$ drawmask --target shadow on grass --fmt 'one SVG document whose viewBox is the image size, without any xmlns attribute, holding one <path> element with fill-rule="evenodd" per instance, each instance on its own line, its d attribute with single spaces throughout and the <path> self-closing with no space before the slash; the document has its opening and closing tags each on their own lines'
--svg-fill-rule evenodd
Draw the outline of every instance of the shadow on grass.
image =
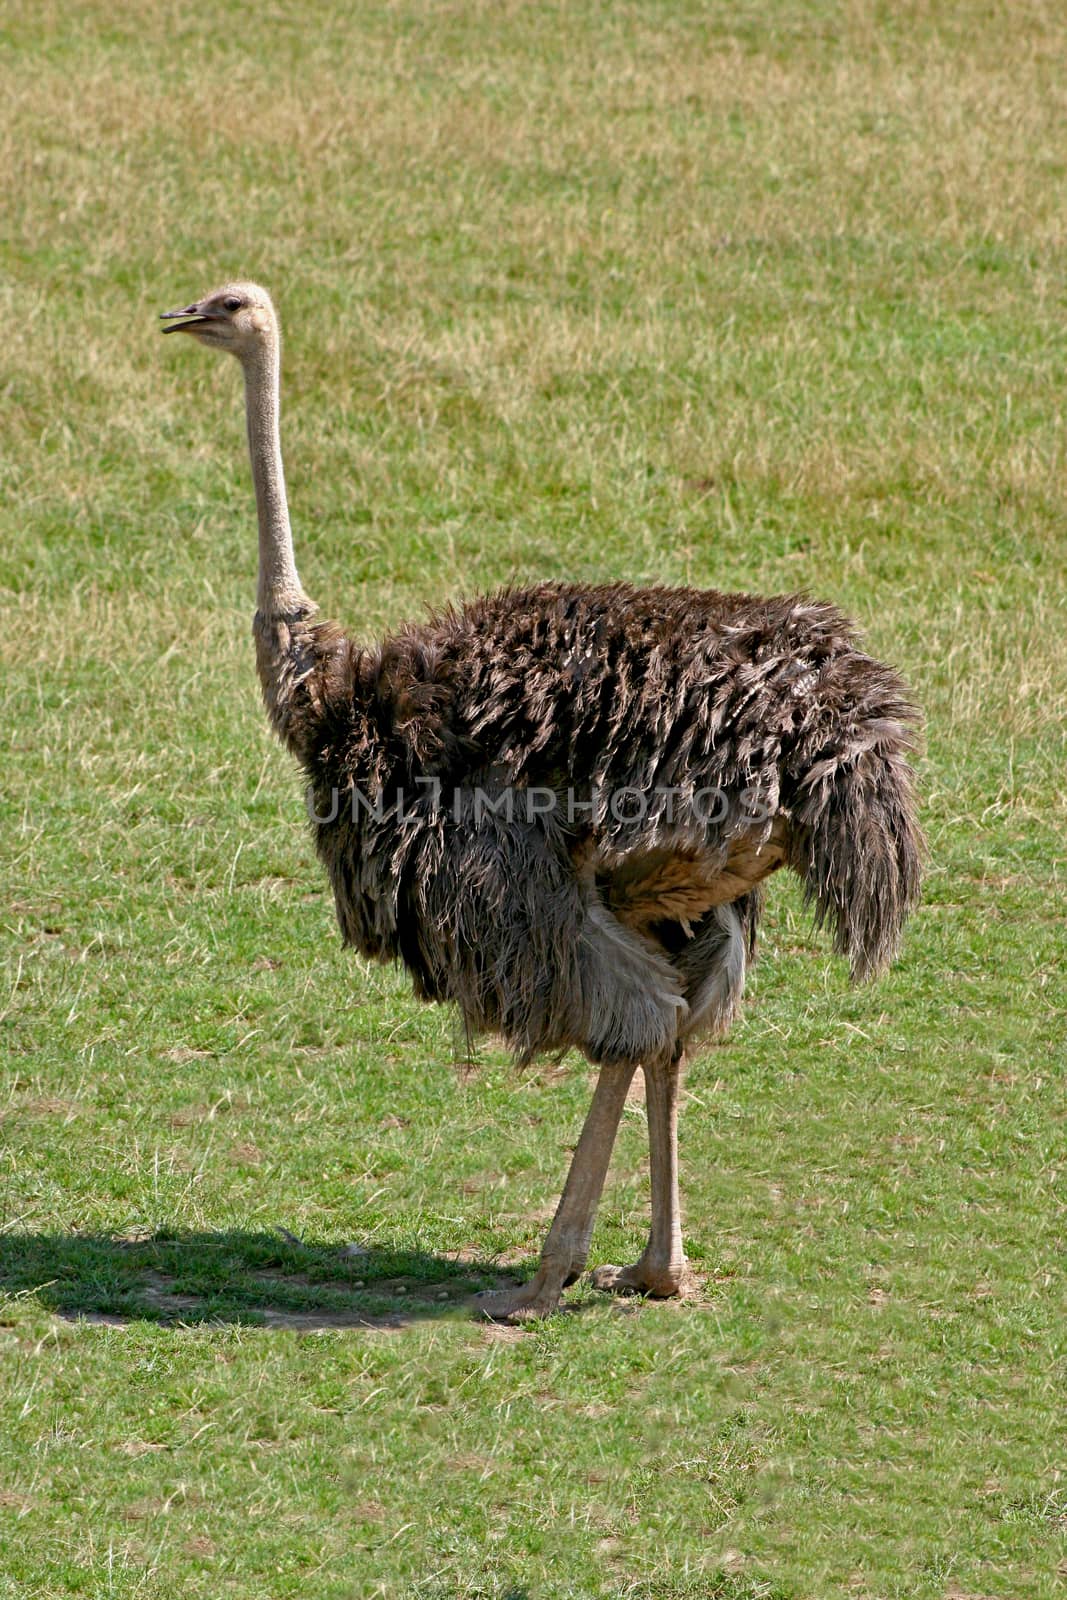
<svg viewBox="0 0 1067 1600">
<path fill-rule="evenodd" d="M 44 1306 L 61 1316 L 119 1325 L 141 1320 L 175 1324 L 231 1323 L 308 1331 L 348 1327 L 400 1327 L 417 1320 L 471 1312 L 469 1302 L 474 1293 L 518 1281 L 488 1263 L 378 1246 L 363 1249 L 287 1238 L 260 1232 L 227 1231 L 206 1233 L 158 1233 L 150 1237 L 130 1238 L 102 1235 L 9 1233 L 0 1237 L 0 1292 L 31 1294 Z"/>
</svg>

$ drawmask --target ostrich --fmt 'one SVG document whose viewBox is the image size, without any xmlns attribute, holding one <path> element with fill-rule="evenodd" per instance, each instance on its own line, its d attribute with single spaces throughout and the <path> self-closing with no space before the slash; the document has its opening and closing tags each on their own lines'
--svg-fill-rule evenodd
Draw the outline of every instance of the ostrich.
<svg viewBox="0 0 1067 1600">
<path fill-rule="evenodd" d="M 765 877 L 786 865 L 800 876 L 818 924 L 827 921 L 856 981 L 877 974 L 895 952 L 904 920 L 918 899 L 921 849 L 908 756 L 918 715 L 898 674 L 859 650 L 853 626 L 837 609 L 799 594 L 769 597 L 679 588 L 549 583 L 503 590 L 404 626 L 375 646 L 359 643 L 319 616 L 297 577 L 279 437 L 280 328 L 269 294 L 254 283 L 231 282 L 162 319 L 167 327 L 239 358 L 244 375 L 248 439 L 258 516 L 257 668 L 270 723 L 307 775 L 316 846 L 332 886 L 343 940 L 370 957 L 404 962 L 420 999 L 456 1002 L 468 1031 L 501 1034 L 519 1060 L 576 1047 L 600 1073 L 536 1275 L 524 1286 L 479 1297 L 484 1315 L 507 1321 L 547 1316 L 586 1267 L 593 1224 L 628 1089 L 639 1065 L 645 1075 L 652 1218 L 647 1244 L 634 1265 L 596 1269 L 595 1287 L 667 1298 L 687 1290 L 679 1206 L 677 1119 L 686 1053 L 697 1036 L 722 1032 L 736 1011 L 755 946 Z"/>
</svg>

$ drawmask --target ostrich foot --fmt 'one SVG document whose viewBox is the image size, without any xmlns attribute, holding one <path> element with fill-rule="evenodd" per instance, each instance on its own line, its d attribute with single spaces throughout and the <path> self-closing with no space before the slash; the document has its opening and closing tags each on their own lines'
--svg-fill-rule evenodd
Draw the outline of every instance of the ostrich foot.
<svg viewBox="0 0 1067 1600">
<path fill-rule="evenodd" d="M 474 1303 L 479 1315 L 487 1320 L 514 1323 L 543 1319 L 558 1310 L 562 1289 L 569 1283 L 574 1281 L 578 1274 L 568 1271 L 560 1264 L 543 1264 L 536 1275 L 528 1282 L 512 1289 L 485 1292 L 477 1296 Z"/>
<path fill-rule="evenodd" d="M 599 1290 L 612 1293 L 643 1294 L 655 1298 L 685 1297 L 693 1287 L 693 1276 L 684 1260 L 680 1266 L 660 1265 L 642 1258 L 630 1266 L 605 1265 L 595 1269 L 590 1276 L 592 1286 Z"/>
</svg>

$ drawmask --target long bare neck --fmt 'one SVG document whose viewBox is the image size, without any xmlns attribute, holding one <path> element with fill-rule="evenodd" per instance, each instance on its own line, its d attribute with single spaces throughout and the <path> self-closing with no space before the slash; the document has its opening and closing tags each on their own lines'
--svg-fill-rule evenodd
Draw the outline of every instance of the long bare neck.
<svg viewBox="0 0 1067 1600">
<path fill-rule="evenodd" d="M 259 554 L 257 608 L 264 617 L 289 617 L 314 610 L 303 589 L 297 573 L 287 503 L 279 430 L 280 384 L 280 346 L 276 335 L 268 346 L 244 364 L 248 442 L 258 515 Z"/>
</svg>

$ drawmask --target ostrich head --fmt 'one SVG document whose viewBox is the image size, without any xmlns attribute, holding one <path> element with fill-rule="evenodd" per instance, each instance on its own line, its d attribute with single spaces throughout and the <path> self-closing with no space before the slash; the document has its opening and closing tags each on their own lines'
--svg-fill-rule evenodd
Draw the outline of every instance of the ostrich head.
<svg viewBox="0 0 1067 1600">
<path fill-rule="evenodd" d="M 199 300 L 182 309 L 161 314 L 161 319 L 169 323 L 162 331 L 168 333 L 179 331 L 189 333 L 209 347 L 228 351 L 245 363 L 277 345 L 278 323 L 270 297 L 266 290 L 254 283 L 235 282 L 223 285 Z"/>
</svg>

